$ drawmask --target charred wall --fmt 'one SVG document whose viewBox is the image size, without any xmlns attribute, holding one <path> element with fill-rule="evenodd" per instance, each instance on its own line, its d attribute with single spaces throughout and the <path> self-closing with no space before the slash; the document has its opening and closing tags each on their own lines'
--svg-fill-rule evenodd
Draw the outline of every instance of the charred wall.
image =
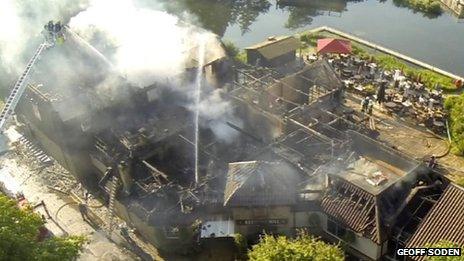
<svg viewBox="0 0 464 261">
<path fill-rule="evenodd" d="M 87 185 L 92 189 L 96 189 L 95 184 L 95 179 L 90 167 L 90 160 L 88 153 L 91 141 L 82 131 L 79 121 L 72 121 L 66 122 L 62 121 L 58 112 L 54 109 L 50 100 L 32 88 L 27 88 L 25 95 L 18 105 L 17 110 L 20 122 L 24 123 L 24 128 L 29 135 L 40 143 L 45 152 L 54 158 L 64 167 L 69 171 L 77 176 L 80 181 Z"/>
</svg>

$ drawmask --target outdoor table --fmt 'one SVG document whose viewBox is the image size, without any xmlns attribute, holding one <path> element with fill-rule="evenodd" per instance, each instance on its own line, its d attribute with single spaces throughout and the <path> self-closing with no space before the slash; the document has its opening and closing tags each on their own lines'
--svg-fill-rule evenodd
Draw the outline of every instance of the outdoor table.
<svg viewBox="0 0 464 261">
<path fill-rule="evenodd" d="M 397 106 L 398 105 L 394 102 L 388 102 L 384 104 L 386 108 L 391 109 L 395 109 Z"/>
<path fill-rule="evenodd" d="M 385 92 L 387 95 L 393 95 L 397 92 L 393 89 L 386 89 Z"/>
<path fill-rule="evenodd" d="M 353 75 L 353 71 L 349 69 L 342 69 L 342 73 L 349 75 Z"/>
<path fill-rule="evenodd" d="M 405 100 L 407 101 L 402 102 L 402 104 L 404 107 L 408 107 L 407 108 L 412 106 L 412 104 L 409 100 Z"/>
<path fill-rule="evenodd" d="M 363 63 L 363 60 L 359 59 L 360 58 L 355 58 L 353 61 L 355 65 L 359 65 Z"/>
<path fill-rule="evenodd" d="M 360 91 L 361 92 L 365 90 L 364 86 L 360 85 L 356 85 L 355 84 L 354 89 Z"/>
<path fill-rule="evenodd" d="M 443 132 L 444 130 L 445 125 L 443 121 L 435 120 L 433 120 L 433 125 L 434 131 L 439 132 Z"/>
</svg>

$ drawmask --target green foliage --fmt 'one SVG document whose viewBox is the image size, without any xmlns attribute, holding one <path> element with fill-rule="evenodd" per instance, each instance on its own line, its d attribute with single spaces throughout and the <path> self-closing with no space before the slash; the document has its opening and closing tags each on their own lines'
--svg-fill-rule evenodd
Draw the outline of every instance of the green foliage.
<svg viewBox="0 0 464 261">
<path fill-rule="evenodd" d="M 246 63 L 247 60 L 245 52 L 240 50 L 233 42 L 229 41 L 224 41 L 224 48 L 227 55 L 232 58 L 239 62 L 244 63 Z"/>
<path fill-rule="evenodd" d="M 247 253 L 250 260 L 263 260 L 270 261 L 291 260 L 295 261 L 302 260 L 329 260 L 331 261 L 344 260 L 344 254 L 340 247 L 327 244 L 315 238 L 304 233 L 302 233 L 295 239 L 289 239 L 283 236 L 276 237 L 269 235 L 265 235 L 258 244 L 253 246 L 252 250 Z"/>
<path fill-rule="evenodd" d="M 410 5 L 419 11 L 421 11 L 425 13 L 438 14 L 442 13 L 441 12 L 441 8 L 439 3 L 435 0 L 407 0 Z"/>
<path fill-rule="evenodd" d="M 51 261 L 72 260 L 79 255 L 79 252 L 83 245 L 86 241 L 86 238 L 81 236 L 70 236 L 65 238 L 55 237 L 51 238 L 40 243 L 34 255 L 37 260 L 46 261 Z"/>
<path fill-rule="evenodd" d="M 461 253 L 463 253 L 464 249 L 464 247 L 452 242 L 443 240 L 433 244 L 427 244 L 426 247 L 443 248 L 454 248 L 461 247 Z M 427 260 L 432 261 L 464 261 L 464 256 L 460 255 L 462 256 L 456 257 L 458 256 L 453 257 L 439 256 L 435 256 L 427 258 Z"/>
<path fill-rule="evenodd" d="M 313 20 L 315 16 L 320 15 L 320 11 L 318 9 L 311 6 L 306 6 L 300 5 L 298 6 L 290 6 L 284 7 L 288 10 L 289 14 L 287 22 L 285 23 L 285 27 L 292 30 L 295 30 L 299 28 L 305 27 L 311 24 L 312 24 Z"/>
<path fill-rule="evenodd" d="M 247 260 L 247 258 L 246 256 L 248 244 L 246 238 L 241 234 L 237 233 L 233 235 L 234 239 L 234 243 L 236 247 L 238 254 L 237 258 L 239 259 L 237 260 Z"/>
<path fill-rule="evenodd" d="M 438 0 L 394 0 L 395 5 L 400 6 L 408 7 L 416 11 L 422 12 L 426 14 L 430 17 L 432 18 L 437 16 L 441 14 L 442 13 L 442 9 L 440 4 Z"/>
<path fill-rule="evenodd" d="M 234 234 L 234 242 L 236 246 L 239 251 L 245 251 L 247 248 L 247 241 L 245 237 L 241 234 L 238 233 Z"/>
<path fill-rule="evenodd" d="M 37 241 L 39 230 L 44 224 L 40 216 L 34 213 L 29 209 L 23 210 L 18 208 L 15 202 L 0 194 L 0 260 L 72 260 L 77 257 L 85 241 L 84 237 L 77 237 L 55 238 L 48 239 L 42 242 Z"/>
<path fill-rule="evenodd" d="M 324 38 L 324 36 L 320 34 L 316 33 L 313 33 L 309 34 L 301 34 L 300 37 L 300 41 L 304 44 L 308 45 L 309 46 L 313 46 L 313 47 L 317 45 L 317 40 L 320 39 Z"/>
<path fill-rule="evenodd" d="M 163 1 L 163 6 L 171 13 L 182 15 L 186 10 L 195 15 L 204 28 L 208 29 L 219 35 L 223 36 L 226 29 L 229 25 L 237 25 L 241 30 L 242 34 L 248 32 L 250 27 L 261 14 L 268 12 L 268 11 L 272 5 L 268 0 L 247 0 L 221 1 L 217 0 L 213 1 L 209 0 L 187 0 L 167 1 Z M 145 5 L 155 5 L 153 4 L 145 3 Z"/>
<path fill-rule="evenodd" d="M 394 56 L 382 54 L 378 55 L 371 55 L 361 47 L 357 45 L 353 44 L 352 48 L 354 54 L 364 59 L 370 59 L 371 57 L 384 69 L 389 70 L 402 69 L 406 75 L 413 78 L 420 78 L 421 82 L 425 84 L 429 89 L 434 89 L 438 84 L 444 91 L 455 91 L 456 87 L 454 83 L 452 78 L 448 77 L 426 69 L 419 69 L 413 68 L 405 63 L 394 57 Z"/>
<path fill-rule="evenodd" d="M 369 84 L 365 86 L 365 89 L 366 95 L 374 95 L 376 91 L 376 87 L 371 84 Z"/>
<path fill-rule="evenodd" d="M 240 50 L 233 42 L 229 41 L 224 41 L 224 47 L 226 54 L 230 57 L 234 58 L 239 54 Z"/>
<path fill-rule="evenodd" d="M 464 176 L 455 176 L 454 179 L 453 179 L 456 184 L 462 187 L 464 187 Z"/>
<path fill-rule="evenodd" d="M 428 88 L 433 89 L 438 85 L 445 90 L 450 91 L 456 90 L 456 87 L 453 82 L 453 79 L 450 78 L 426 69 L 419 69 L 413 68 L 402 62 L 396 58 L 392 56 L 388 55 L 378 55 L 374 57 L 374 58 L 381 67 L 388 70 L 402 69 L 407 76 L 414 78 L 420 77 L 422 83 L 424 83 Z"/>
<path fill-rule="evenodd" d="M 247 61 L 247 56 L 245 51 L 241 51 L 236 57 L 236 59 L 238 62 L 245 63 L 246 65 Z"/>
<path fill-rule="evenodd" d="M 450 131 L 452 138 L 452 152 L 459 155 L 464 155 L 464 93 L 459 96 L 450 96 L 446 98 L 444 105 L 448 111 L 450 115 Z"/>
</svg>

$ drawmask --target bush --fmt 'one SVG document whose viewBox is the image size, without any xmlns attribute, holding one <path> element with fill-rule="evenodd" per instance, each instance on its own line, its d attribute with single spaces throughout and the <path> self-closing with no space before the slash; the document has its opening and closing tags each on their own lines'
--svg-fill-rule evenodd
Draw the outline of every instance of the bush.
<svg viewBox="0 0 464 261">
<path fill-rule="evenodd" d="M 224 48 L 226 53 L 229 57 L 233 58 L 237 57 L 237 56 L 240 52 L 240 50 L 233 42 L 229 41 L 224 41 Z"/>
<path fill-rule="evenodd" d="M 59 238 L 55 237 L 39 242 L 38 240 L 39 230 L 44 226 L 44 222 L 40 216 L 29 209 L 24 210 L 17 207 L 15 202 L 0 194 L 0 260 L 63 260 L 74 260 L 78 256 L 81 249 L 86 240 L 84 237 L 75 236 Z"/>
<path fill-rule="evenodd" d="M 388 55 L 376 55 L 375 59 L 379 65 L 381 67 L 387 70 L 402 69 L 407 76 L 414 78 L 420 77 L 422 82 L 430 89 L 434 89 L 437 85 L 447 91 L 452 91 L 457 90 L 452 78 L 448 77 L 426 69 L 416 69 L 411 67 L 392 56 Z"/>
<path fill-rule="evenodd" d="M 453 179 L 456 184 L 464 188 L 464 176 L 458 175 L 460 176 L 456 175 Z"/>
<path fill-rule="evenodd" d="M 248 244 L 246 238 L 241 234 L 237 233 L 233 235 L 234 241 L 238 254 L 238 256 L 237 256 L 239 260 L 247 260 L 246 256 L 246 252 L 248 247 Z"/>
<path fill-rule="evenodd" d="M 464 93 L 459 96 L 450 96 L 445 100 L 444 107 L 448 110 L 450 117 L 450 131 L 452 139 L 452 152 L 458 155 L 464 155 Z"/>
<path fill-rule="evenodd" d="M 275 237 L 270 235 L 266 235 L 259 240 L 261 241 L 248 252 L 248 256 L 250 260 L 283 260 L 281 261 L 290 260 L 294 261 L 303 260 L 331 260 L 335 261 L 340 260 L 344 260 L 344 254 L 339 246 L 331 245 L 323 242 L 303 232 L 302 231 L 296 239 L 288 239 L 287 237 L 281 236 Z"/>
<path fill-rule="evenodd" d="M 223 42 L 224 46 L 224 49 L 228 57 L 229 57 L 237 61 L 242 63 L 246 63 L 247 61 L 246 54 L 245 52 L 240 50 L 233 42 L 229 41 L 225 41 Z"/>
<path fill-rule="evenodd" d="M 304 34 L 300 35 L 300 41 L 310 46 L 317 46 L 317 40 L 320 39 L 324 38 L 324 36 L 320 34 L 316 33 L 313 33 L 309 34 Z"/>
<path fill-rule="evenodd" d="M 461 249 L 461 253 L 464 252 L 464 247 L 452 242 L 443 240 L 433 244 L 428 244 L 424 247 L 443 248 L 456 248 L 460 247 Z M 450 257 L 444 256 L 435 256 L 427 258 L 428 261 L 464 261 L 464 256 L 458 256 Z"/>
</svg>

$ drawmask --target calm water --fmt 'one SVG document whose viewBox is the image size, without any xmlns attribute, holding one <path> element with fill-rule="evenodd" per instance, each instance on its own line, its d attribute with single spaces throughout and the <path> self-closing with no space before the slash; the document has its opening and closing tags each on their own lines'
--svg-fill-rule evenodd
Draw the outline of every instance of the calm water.
<svg viewBox="0 0 464 261">
<path fill-rule="evenodd" d="M 207 28 L 242 47 L 261 41 L 272 35 L 290 34 L 317 27 L 327 25 L 361 37 L 449 71 L 464 76 L 464 21 L 460 21 L 455 17 L 447 12 L 435 17 L 427 17 L 406 7 L 399 7 L 391 0 L 381 2 L 372 0 L 364 1 L 349 2 L 342 0 L 300 0 L 308 3 L 297 7 L 277 7 L 274 0 L 224 0 L 220 1 L 208 0 L 186 0 L 177 2 L 170 7 L 174 11 L 187 9 L 198 16 L 201 23 Z"/>
</svg>

